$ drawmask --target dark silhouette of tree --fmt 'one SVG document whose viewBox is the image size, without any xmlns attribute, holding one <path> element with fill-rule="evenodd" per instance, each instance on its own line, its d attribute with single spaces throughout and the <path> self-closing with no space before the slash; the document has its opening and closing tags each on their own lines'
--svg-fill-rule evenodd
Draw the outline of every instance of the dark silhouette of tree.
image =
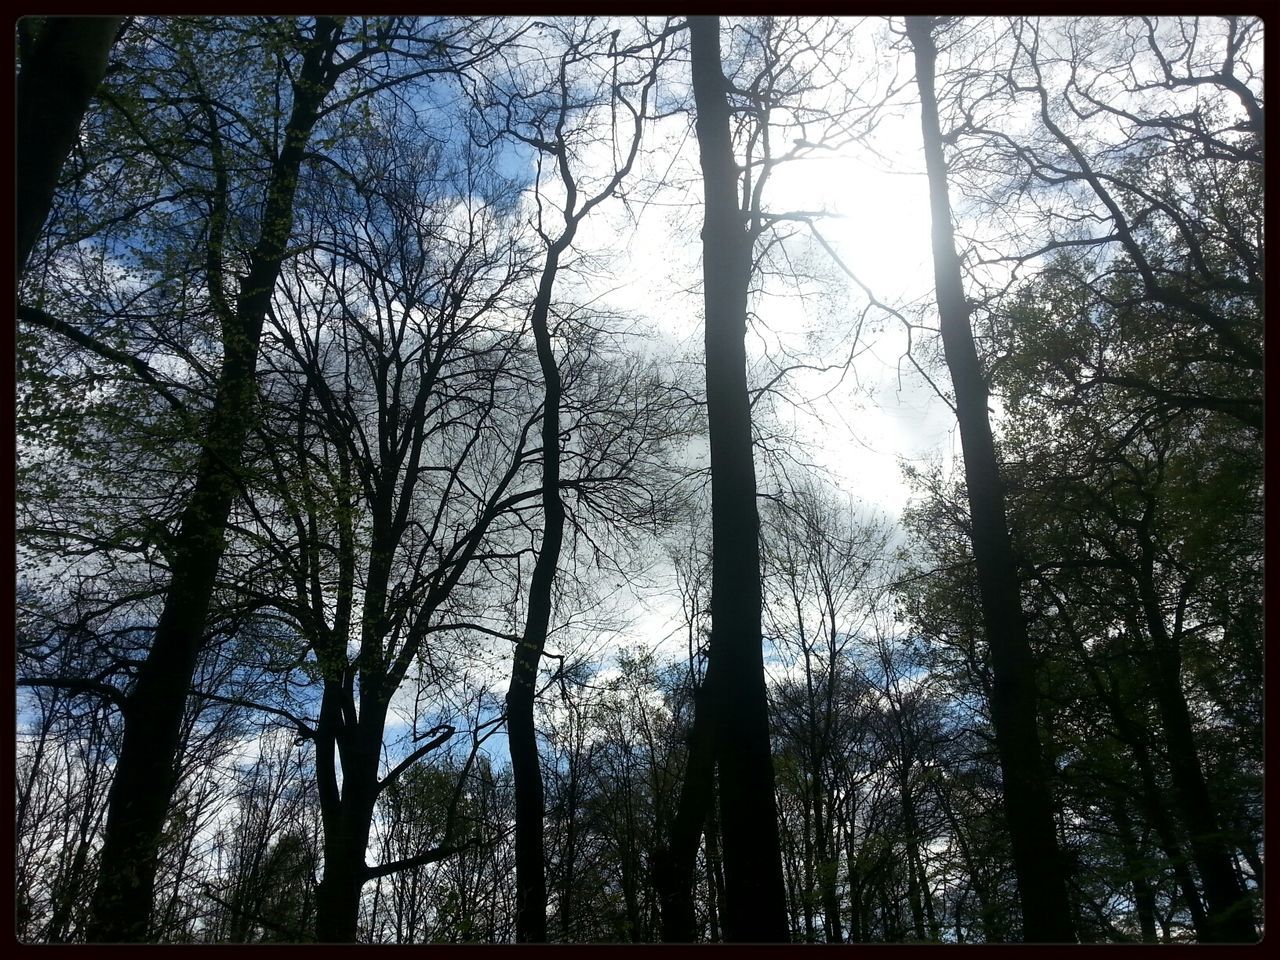
<svg viewBox="0 0 1280 960">
<path fill-rule="evenodd" d="M 697 131 L 704 186 L 703 266 L 708 429 L 711 447 L 712 539 L 711 633 L 707 674 L 695 710 L 695 728 L 672 848 L 682 871 L 673 876 L 672 898 L 682 897 L 690 871 L 689 837 L 696 838 L 710 804 L 712 757 L 717 770 L 726 896 L 719 915 L 728 941 L 782 942 L 787 936 L 762 651 L 759 528 L 745 349 L 746 311 L 754 238 L 745 221 L 737 196 L 739 177 L 732 146 L 727 88 L 720 60 L 719 18 L 694 17 L 688 21 Z"/>
<path fill-rule="evenodd" d="M 545 805 L 533 712 L 539 671 L 553 612 L 553 587 L 564 539 L 565 509 L 561 496 L 563 386 L 550 323 L 556 300 L 555 283 L 581 224 L 593 209 L 617 193 L 638 154 L 657 67 L 651 66 L 634 78 L 627 57 L 618 56 L 618 31 L 608 32 L 594 19 L 550 26 L 563 48 L 547 90 L 505 92 L 508 124 L 523 99 L 550 103 L 529 119 L 503 128 L 500 134 L 532 147 L 554 167 L 558 189 L 563 190 L 560 225 L 536 224 L 546 252 L 529 316 L 542 378 L 541 473 L 542 538 L 530 580 L 525 625 L 515 649 L 507 698 L 507 725 L 515 792 L 516 915 L 517 942 L 544 942 L 547 938 L 547 897 L 543 845 Z M 583 173 L 575 168 L 574 155 L 582 150 L 587 135 L 613 143 L 621 158 L 612 173 L 583 188 Z M 608 108 L 612 127 L 597 135 L 590 127 L 607 122 L 599 115 L 576 121 L 574 115 L 586 111 L 599 114 Z M 655 64 L 661 61 L 665 37 L 659 38 Z M 543 189 L 535 182 L 535 195 L 541 211 Z"/>
<path fill-rule="evenodd" d="M 944 351 L 955 394 L 972 525 L 973 555 L 977 566 L 992 674 L 991 709 L 1002 769 L 1005 806 L 1023 910 L 1024 939 L 1039 942 L 1073 942 L 1064 871 L 1057 844 L 1051 794 L 1038 733 L 1035 669 L 1020 602 L 1020 586 L 1009 536 L 1002 483 L 987 408 L 988 389 L 976 353 L 953 234 L 946 165 L 935 90 L 935 22 L 930 18 L 908 17 L 906 30 L 914 51 L 921 103 L 924 150 L 929 183 L 936 293 Z"/>
<path fill-rule="evenodd" d="M 21 68 L 16 79 L 16 211 L 17 227 L 16 274 L 21 276 L 49 213 L 63 165 L 74 144 L 81 121 L 106 71 L 109 54 L 124 21 L 123 16 L 25 18 L 18 23 L 18 36 Z"/>
<path fill-rule="evenodd" d="M 843 942 L 845 938 L 839 891 L 840 845 L 837 840 L 843 787 L 839 773 L 841 758 L 858 752 L 858 727 L 866 723 L 866 715 L 852 704 L 858 687 L 854 656 L 858 636 L 866 632 L 880 596 L 879 569 L 887 553 L 887 528 L 873 519 L 857 516 L 853 503 L 843 503 L 814 482 L 799 484 L 766 507 L 764 518 L 765 619 L 769 637 L 784 665 L 796 672 L 793 678 L 778 677 L 771 690 L 776 741 L 791 763 L 790 777 L 798 802 L 800 858 L 794 869 L 802 927 L 798 931 L 805 941 Z"/>
<path fill-rule="evenodd" d="M 196 481 L 179 525 L 166 600 L 148 653 L 124 706 L 125 729 L 111 790 L 89 939 L 112 942 L 147 939 L 159 834 L 172 793 L 174 761 L 183 706 L 205 630 L 205 621 L 225 540 L 223 529 L 238 487 L 233 473 L 244 445 L 252 402 L 259 342 L 268 304 L 290 239 L 294 196 L 306 143 L 339 72 L 333 62 L 341 37 L 341 22 L 322 18 L 304 43 L 301 63 L 293 85 L 294 103 L 266 193 L 260 237 L 232 306 L 223 290 L 221 241 L 226 227 L 226 193 L 214 193 L 209 239 L 210 291 L 222 325 L 224 356 L 214 405 L 205 435 Z M 212 130 L 215 176 L 219 166 L 216 127 Z"/>
<path fill-rule="evenodd" d="M 383 771 L 384 740 L 393 698 L 418 667 L 422 696 L 438 695 L 454 678 L 453 660 L 443 652 L 471 631 L 505 638 L 510 634 L 473 613 L 466 599 L 475 569 L 519 550 L 508 538 L 522 526 L 518 510 L 538 496 L 525 485 L 534 459 L 528 440 L 537 418 L 519 345 L 522 324 L 511 324 L 506 311 L 529 270 L 502 195 L 507 184 L 471 150 L 423 149 L 416 129 L 349 138 L 334 155 L 340 172 L 315 183 L 308 234 L 314 251 L 296 259 L 283 282 L 273 314 L 270 374 L 263 378 L 273 412 L 255 451 L 271 475 L 248 532 L 264 551 L 257 572 L 240 587 L 288 616 L 305 642 L 306 680 L 319 686 L 318 716 L 299 725 L 316 746 L 317 786 L 324 831 L 324 872 L 317 891 L 316 937 L 323 943 L 357 940 L 362 891 L 369 880 L 452 856 L 464 844 L 452 836 L 389 863 L 369 867 L 366 854 L 378 799 L 419 764 L 446 746 L 458 730 L 446 713 L 414 728 L 407 754 Z"/>
<path fill-rule="evenodd" d="M 1163 340 L 1181 339 L 1125 294 L 1132 280 L 1122 272 L 1103 288 L 1079 285 L 1077 265 L 1067 260 L 1049 267 L 997 329 L 1020 348 L 997 370 L 1018 412 L 1009 432 L 1024 464 L 1024 529 L 1036 536 L 1037 584 L 1060 610 L 1060 625 L 1139 773 L 1141 811 L 1176 870 L 1199 939 L 1248 941 L 1255 935 L 1246 893 L 1233 866 L 1232 818 L 1212 796 L 1204 768 L 1207 733 L 1198 727 L 1187 689 L 1201 687 L 1212 701 L 1236 703 L 1232 725 L 1243 731 L 1255 726 L 1245 688 L 1259 679 L 1249 601 L 1222 604 L 1226 582 L 1260 584 L 1251 524 L 1261 465 L 1248 440 L 1253 430 L 1231 412 L 1182 403 L 1144 391 L 1138 404 L 1128 386 L 1096 377 L 1090 390 L 1079 389 L 1092 372 L 1140 343 L 1149 345 L 1141 368 L 1157 383 L 1182 362 L 1178 351 L 1165 349 Z M 1052 427 L 1088 458 L 1068 466 L 1038 438 L 1043 427 L 1029 429 L 1030 418 Z M 1172 790 L 1162 789 L 1152 753 L 1154 726 L 1147 718 L 1147 703 L 1154 705 Z M 1143 684 L 1136 696 L 1102 657 L 1123 655 Z M 1178 848 L 1186 842 L 1203 887 L 1206 915 Z M 1221 652 L 1201 662 L 1199 635 L 1221 631 Z M 1197 483 L 1215 491 L 1212 503 L 1183 485 L 1189 463 L 1196 462 Z M 1124 632 L 1099 647 L 1096 639 L 1108 617 L 1125 624 Z M 1242 750 L 1231 766 L 1248 771 L 1256 763 Z M 1076 535 L 1072 541 L 1055 534 L 1054 526 L 1068 521 Z M 1190 834 L 1180 841 L 1170 816 L 1175 811 Z M 1063 317 L 1064 310 L 1093 318 L 1082 324 Z M 1093 544 L 1092 557 L 1080 549 Z"/>
</svg>

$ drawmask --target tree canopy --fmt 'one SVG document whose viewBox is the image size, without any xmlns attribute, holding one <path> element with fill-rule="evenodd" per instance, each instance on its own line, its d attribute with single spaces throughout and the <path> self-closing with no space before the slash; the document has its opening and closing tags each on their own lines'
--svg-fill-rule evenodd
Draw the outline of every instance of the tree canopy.
<svg viewBox="0 0 1280 960">
<path fill-rule="evenodd" d="M 17 25 L 15 922 L 27 943 L 1255 942 L 1263 934 L 1263 20 L 1247 16 L 994 17 L 259 16 L 24 17 Z"/>
</svg>

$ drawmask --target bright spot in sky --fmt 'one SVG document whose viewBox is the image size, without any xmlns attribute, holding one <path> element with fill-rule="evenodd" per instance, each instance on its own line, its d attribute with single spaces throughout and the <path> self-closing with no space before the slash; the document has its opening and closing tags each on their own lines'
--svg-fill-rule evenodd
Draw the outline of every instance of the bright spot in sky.
<svg viewBox="0 0 1280 960">
<path fill-rule="evenodd" d="M 772 213 L 821 211 L 813 226 L 841 263 L 808 237 L 804 224 L 790 224 L 797 242 L 804 240 L 823 281 L 848 293 L 832 299 L 840 308 L 822 314 L 821 300 L 807 301 L 781 294 L 762 306 L 757 349 L 779 365 L 796 361 L 769 351 L 769 346 L 801 347 L 809 330 L 827 345 L 814 363 L 831 364 L 848 357 L 855 330 L 859 335 L 853 363 L 837 387 L 838 374 L 798 373 L 788 378 L 784 389 L 806 398 L 821 398 L 786 416 L 789 425 L 809 456 L 839 485 L 870 505 L 898 515 L 909 497 L 898 459 L 917 461 L 952 452 L 954 418 L 908 359 L 905 323 L 881 308 L 867 308 L 868 294 L 846 273 L 850 271 L 872 296 L 913 323 L 935 328 L 928 192 L 923 170 L 918 111 L 907 106 L 882 119 L 866 145 L 855 141 L 836 151 L 819 150 L 778 167 L 766 187 L 765 206 Z M 659 190 L 630 189 L 628 205 L 604 204 L 582 225 L 576 245 L 582 251 L 612 251 L 613 270 L 595 285 L 601 303 L 642 318 L 644 329 L 701 357 L 702 343 L 701 259 L 701 187 L 696 140 L 686 132 L 690 119 L 680 114 L 660 121 L 651 141 L 661 146 L 638 162 L 637 181 L 667 184 Z M 948 389 L 945 371 L 929 371 L 938 388 Z M 917 352 L 928 330 L 915 330 L 911 349 Z"/>
</svg>

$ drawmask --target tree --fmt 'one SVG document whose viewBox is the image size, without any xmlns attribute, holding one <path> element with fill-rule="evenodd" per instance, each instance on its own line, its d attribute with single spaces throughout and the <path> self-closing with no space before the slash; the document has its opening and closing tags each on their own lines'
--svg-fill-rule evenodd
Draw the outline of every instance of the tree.
<svg viewBox="0 0 1280 960">
<path fill-rule="evenodd" d="M 114 17 L 29 17 L 19 21 L 18 34 L 21 65 L 16 83 L 17 276 L 25 271 L 29 256 L 47 219 L 64 162 L 72 148 L 82 119 L 106 71 L 109 54 L 125 18 Z"/>
<path fill-rule="evenodd" d="M 301 50 L 292 111 L 267 185 L 261 232 L 233 307 L 223 291 L 221 239 L 225 228 L 226 194 L 214 193 L 209 240 L 210 292 L 221 321 L 225 355 L 192 493 L 180 521 L 166 601 L 147 656 L 125 706 L 125 729 L 110 796 L 90 938 L 102 941 L 136 941 L 146 939 L 153 889 L 159 833 L 173 790 L 173 771 L 182 709 L 200 648 L 219 560 L 225 544 L 223 531 L 236 491 L 234 465 L 239 462 L 249 418 L 262 324 L 291 233 L 293 200 L 307 140 L 320 115 L 322 102 L 338 79 L 334 59 L 341 36 L 341 22 L 321 18 Z M 214 127 L 212 146 L 217 171 L 217 133 Z"/>
<path fill-rule="evenodd" d="M 318 822 L 312 798 L 314 792 L 304 750 L 295 737 L 285 730 L 265 728 L 257 738 L 258 754 L 252 763 L 241 766 L 234 799 L 235 815 L 216 835 L 214 842 L 215 871 L 204 892 L 212 907 L 207 914 L 207 939 L 213 942 L 240 943 L 271 942 L 304 942 L 311 939 L 314 909 L 313 876 L 319 859 Z"/>
<path fill-rule="evenodd" d="M 318 717 L 301 728 L 317 745 L 317 786 L 324 828 L 324 874 L 317 892 L 317 937 L 323 942 L 352 942 L 357 937 L 362 889 L 369 880 L 458 852 L 453 838 L 390 864 L 366 866 L 366 852 L 378 797 L 457 732 L 444 710 L 420 731 L 417 716 L 406 756 L 381 773 L 384 738 L 395 696 L 418 665 L 422 696 L 438 695 L 454 681 L 453 660 L 440 649 L 458 639 L 509 635 L 468 610 L 474 568 L 500 564 L 519 546 L 504 540 L 520 529 L 518 509 L 538 495 L 523 485 L 534 457 L 527 441 L 536 419 L 519 345 L 522 322 L 512 317 L 514 290 L 528 274 L 502 181 L 465 142 L 458 153 L 422 148 L 416 132 L 391 125 L 394 133 L 349 139 L 336 150 L 337 175 L 318 182 L 309 229 L 313 251 L 295 261 L 273 312 L 270 374 L 264 384 L 278 418 L 267 423 L 255 452 L 273 478 L 246 528 L 261 551 L 240 587 L 287 616 L 305 642 L 305 682 L 319 685 Z M 265 571 L 282 589 L 262 591 Z M 396 180 L 383 177 L 394 163 Z"/>
<path fill-rule="evenodd" d="M 539 213 L 537 229 L 546 251 L 529 317 L 543 383 L 541 430 L 541 500 L 544 529 L 530 581 L 525 625 L 515 649 L 507 700 L 507 725 L 516 798 L 515 846 L 518 942 L 543 942 L 547 939 L 543 838 L 545 806 L 534 722 L 534 704 L 540 662 L 546 645 L 553 604 L 552 589 L 564 539 L 565 511 L 561 496 L 563 386 L 549 322 L 555 299 L 555 281 L 580 225 L 591 210 L 616 193 L 636 159 L 657 69 L 651 66 L 637 78 L 619 74 L 626 61 L 617 54 L 618 32 L 605 33 L 594 19 L 556 29 L 564 45 L 549 91 L 518 91 L 505 103 L 509 116 L 519 99 L 550 100 L 552 106 L 502 133 L 539 151 L 554 163 L 557 190 L 563 190 L 562 223 L 548 233 Z M 574 124 L 574 114 L 599 112 L 607 105 L 614 125 L 605 135 L 624 156 L 614 172 L 580 199 L 582 173 L 574 170 L 573 154 L 584 149 L 583 134 L 594 117 Z M 630 116 L 631 123 L 618 128 L 618 106 Z M 535 199 L 540 212 L 543 201 L 540 186 L 534 183 Z M 664 38 L 660 38 L 655 63 L 661 60 Z"/>
<path fill-rule="evenodd" d="M 803 875 L 800 891 L 804 939 L 810 943 L 819 937 L 814 911 L 821 911 L 821 935 L 826 942 L 844 941 L 838 885 L 840 849 L 836 839 L 843 788 L 837 774 L 842 754 L 855 752 L 858 735 L 853 728 L 867 720 L 853 705 L 859 686 L 854 651 L 880 600 L 879 563 L 887 553 L 888 530 L 881 520 L 859 516 L 852 502 L 842 503 L 812 480 L 798 486 L 769 504 L 764 516 L 765 623 L 785 673 L 775 681 L 771 693 L 778 742 L 793 764 L 792 779 L 799 794 L 802 852 L 797 872 Z"/>
<path fill-rule="evenodd" d="M 722 919 L 728 940 L 781 942 L 787 939 L 762 653 L 759 530 L 745 351 L 746 303 L 754 237 L 743 220 L 737 197 L 738 169 L 734 161 L 725 80 L 720 66 L 719 18 L 690 18 L 690 51 L 696 109 L 696 126 L 704 185 L 703 266 L 708 429 L 711 448 L 712 514 L 712 621 L 708 671 L 694 726 L 708 713 L 720 794 L 731 799 L 720 806 L 726 890 Z M 685 789 L 700 780 L 703 799 L 692 816 L 683 794 L 677 821 L 693 821 L 698 829 L 707 806 L 709 764 L 704 757 L 690 757 Z"/>
<path fill-rule="evenodd" d="M 125 706 L 125 738 L 115 778 L 103 852 L 103 880 L 96 895 L 97 937 L 144 938 L 154 873 L 154 845 L 168 797 L 180 715 L 194 665 L 205 640 L 207 612 L 226 543 L 225 525 L 243 479 L 237 474 L 254 405 L 257 357 L 263 322 L 282 263 L 287 259 L 297 190 L 310 136 L 322 119 L 340 125 L 342 113 L 368 91 L 455 69 L 452 54 L 467 50 L 459 59 L 485 55 L 485 42 L 451 48 L 441 37 L 401 33 L 397 19 L 365 21 L 345 40 L 341 22 L 321 17 L 308 35 L 289 21 L 260 22 L 268 89 L 288 83 L 292 98 L 244 99 L 262 73 L 234 71 L 234 58 L 207 58 L 196 67 L 190 45 L 198 37 L 243 57 L 246 49 L 236 49 L 240 25 L 197 20 L 169 26 L 169 40 L 150 46 L 141 71 L 160 92 L 153 98 L 115 98 L 122 124 L 173 186 L 178 210 L 196 208 L 197 240 L 175 223 L 174 208 L 162 195 L 134 204 L 134 211 L 160 210 L 155 220 L 181 248 L 182 267 L 194 259 L 199 266 L 182 278 L 161 272 L 156 289 L 173 288 L 192 278 L 205 289 L 201 315 L 218 326 L 216 379 L 187 501 L 172 537 L 166 603 Z M 20 315 L 133 372 L 182 411 L 182 405 L 144 359 L 115 347 L 36 306 L 23 306 Z M 174 148 L 155 134 L 178 121 L 205 133 L 194 148 Z M 146 266 L 164 272 L 174 265 L 166 245 Z M 259 124 L 252 117 L 269 111 L 286 101 L 290 115 Z M 237 263 L 246 267 L 234 296 L 228 293 L 225 277 Z M 397 42 L 404 55 L 385 73 L 386 49 Z M 134 180 L 120 177 L 97 183 L 107 195 Z M 325 104 L 340 76 L 349 81 L 341 97 Z M 128 215 L 98 224 L 108 237 Z M 245 197 L 260 189 L 261 207 L 246 209 Z M 180 355 L 202 370 L 203 360 L 183 346 Z M 129 156 L 111 160 L 134 173 Z M 122 897 L 129 902 L 119 910 L 111 905 Z"/>
<path fill-rule="evenodd" d="M 1084 238 L 1097 248 L 1115 245 L 1146 302 L 1164 309 L 1166 322 L 1205 341 L 1215 362 L 1233 370 L 1235 378 L 1254 387 L 1264 357 L 1258 345 L 1262 285 L 1255 211 L 1237 201 L 1256 180 L 1263 156 L 1259 134 L 1264 108 L 1251 86 L 1249 52 L 1257 22 L 1230 16 L 1197 47 L 1198 21 L 1177 33 L 1147 17 L 1119 38 L 1137 61 L 1121 80 L 1108 68 L 1083 81 L 1074 68 L 1064 89 L 1052 97 L 1046 76 L 1060 56 L 1037 24 L 1018 24 L 1017 40 L 1031 77 L 1017 88 L 1032 93 L 1047 137 L 1043 150 L 1057 152 L 1050 175 L 1034 149 L 1021 151 L 1034 177 L 1081 183 L 1089 188 L 1072 207 L 1092 207 L 1111 228 L 1110 236 Z M 1215 396 L 1216 378 L 1207 377 L 1172 392 L 1150 383 L 1147 391 L 1179 398 L 1182 405 L 1220 409 L 1256 428 L 1261 427 L 1255 397 L 1236 398 Z M 1062 39 L 1068 64 L 1085 59 L 1106 41 L 1094 22 L 1084 21 L 1083 28 L 1068 26 Z M 1128 137 L 1125 154 L 1134 159 L 1114 161 L 1106 149 L 1088 142 L 1096 133 L 1095 111 L 1118 122 Z M 1238 100 L 1243 118 L 1236 123 L 1222 96 L 1186 106 L 1179 92 L 1204 86 Z"/>
<path fill-rule="evenodd" d="M 94 838 L 105 811 L 108 761 L 118 738 L 109 704 L 83 700 L 70 690 L 38 687 L 31 690 L 35 714 L 33 726 L 20 733 L 16 769 L 16 847 L 17 936 L 25 942 L 65 943 L 80 940 L 84 922 L 84 905 L 91 890 L 95 861 Z"/>
<path fill-rule="evenodd" d="M 1073 941 L 1063 868 L 1056 842 L 1051 796 L 1037 730 L 1035 669 L 1021 608 L 1020 588 L 1008 531 L 1003 489 L 987 408 L 988 389 L 975 351 L 960 266 L 955 248 L 935 87 L 936 50 L 933 19 L 907 17 L 907 32 L 915 54 L 917 80 L 920 90 L 925 159 L 929 181 L 936 292 L 944 350 L 955 393 L 955 408 L 959 422 L 972 527 L 974 561 L 977 566 L 992 673 L 991 706 L 1004 781 L 1004 799 L 1023 909 L 1024 939 L 1043 942 Z"/>
<path fill-rule="evenodd" d="M 1144 345 L 1141 368 L 1158 383 L 1180 359 L 1162 341 L 1176 339 L 1167 326 L 1149 327 L 1151 306 L 1125 296 L 1132 279 L 1122 272 L 1100 290 L 1078 286 L 1075 264 L 1050 267 L 1000 327 L 1002 335 L 1022 341 L 1018 362 L 1004 362 L 998 368 L 1016 412 L 1010 435 L 1023 453 L 1029 491 L 1026 529 L 1042 536 L 1037 580 L 1064 612 L 1073 645 L 1142 773 L 1147 816 L 1172 861 L 1178 846 L 1148 752 L 1148 721 L 1133 712 L 1095 651 L 1086 653 L 1086 640 L 1107 632 L 1105 616 L 1125 624 L 1124 643 L 1157 713 L 1172 784 L 1172 805 L 1190 832 L 1191 855 L 1203 885 L 1209 914 L 1196 916 L 1196 895 L 1188 876 L 1181 880 L 1199 938 L 1249 940 L 1253 929 L 1246 894 L 1233 869 L 1222 810 L 1211 796 L 1201 760 L 1206 734 L 1199 730 L 1186 686 L 1205 683 L 1195 673 L 1183 680 L 1184 665 L 1200 634 L 1220 632 L 1226 654 L 1206 686 L 1220 690 L 1252 672 L 1247 607 L 1230 611 L 1207 598 L 1222 587 L 1209 587 L 1228 568 L 1234 581 L 1259 583 L 1251 520 L 1260 464 L 1241 439 L 1252 431 L 1228 410 L 1212 410 L 1143 391 L 1144 403 L 1134 404 L 1128 385 L 1097 377 L 1088 391 L 1079 389 L 1095 369 L 1135 360 L 1139 343 Z M 1056 425 L 1056 434 L 1090 456 L 1070 470 L 1023 423 L 1027 416 Z M 1081 580 L 1079 570 L 1099 566 L 1107 588 Z M 1068 522 L 1078 537 L 1073 543 L 1050 531 Z M 1250 710 L 1234 715 L 1233 724 L 1251 728 Z M 1196 493 L 1182 486 L 1196 462 Z M 1090 318 L 1083 323 L 1067 322 L 1062 308 Z M 1213 698 L 1241 704 L 1249 699 L 1241 687 L 1237 696 Z M 1237 765 L 1248 770 L 1253 762 L 1239 755 Z"/>
</svg>

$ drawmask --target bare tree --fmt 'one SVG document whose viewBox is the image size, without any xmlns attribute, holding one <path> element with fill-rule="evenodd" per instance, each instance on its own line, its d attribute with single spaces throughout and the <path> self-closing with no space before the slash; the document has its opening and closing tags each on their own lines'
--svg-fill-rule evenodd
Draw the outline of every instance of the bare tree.
<svg viewBox="0 0 1280 960">
<path fill-rule="evenodd" d="M 529 317 L 543 382 L 541 465 L 542 537 L 530 581 L 525 625 L 515 650 L 507 701 L 507 725 L 516 797 L 515 847 L 516 857 L 517 941 L 542 943 L 547 939 L 543 836 L 545 806 L 534 722 L 534 706 L 540 662 L 546 645 L 553 606 L 552 591 L 564 539 L 565 510 L 561 495 L 563 385 L 550 325 L 557 276 L 585 217 L 604 201 L 615 195 L 635 162 L 666 37 L 660 35 L 649 65 L 636 55 L 644 48 L 618 53 L 618 30 L 608 31 L 595 18 L 545 26 L 562 48 L 545 89 L 489 90 L 483 100 L 496 100 L 507 118 L 497 134 L 536 149 L 539 171 L 544 161 L 553 166 L 554 191 L 560 195 L 560 224 L 543 222 L 544 186 L 534 182 L 534 200 L 538 211 L 536 229 L 546 251 Z M 585 182 L 580 155 L 602 138 L 620 158 L 611 173 Z M 521 100 L 535 103 L 534 114 L 524 119 Z M 608 124 L 602 136 L 595 127 Z M 640 61 L 638 74 L 631 61 Z"/>
<path fill-rule="evenodd" d="M 1056 840 L 1051 794 L 1038 735 L 1035 668 L 1021 607 L 1020 587 L 1009 537 L 1002 484 L 987 408 L 988 390 L 975 348 L 954 237 L 935 87 L 935 22 L 930 18 L 909 17 L 906 29 L 914 50 L 921 103 L 925 159 L 929 179 L 936 290 L 943 345 L 955 392 L 972 524 L 973 549 L 981 588 L 983 615 L 990 648 L 992 680 L 991 706 L 1004 780 L 1004 799 L 1024 915 L 1024 938 L 1035 942 L 1071 942 L 1074 938 L 1066 896 L 1064 871 Z"/>
</svg>

